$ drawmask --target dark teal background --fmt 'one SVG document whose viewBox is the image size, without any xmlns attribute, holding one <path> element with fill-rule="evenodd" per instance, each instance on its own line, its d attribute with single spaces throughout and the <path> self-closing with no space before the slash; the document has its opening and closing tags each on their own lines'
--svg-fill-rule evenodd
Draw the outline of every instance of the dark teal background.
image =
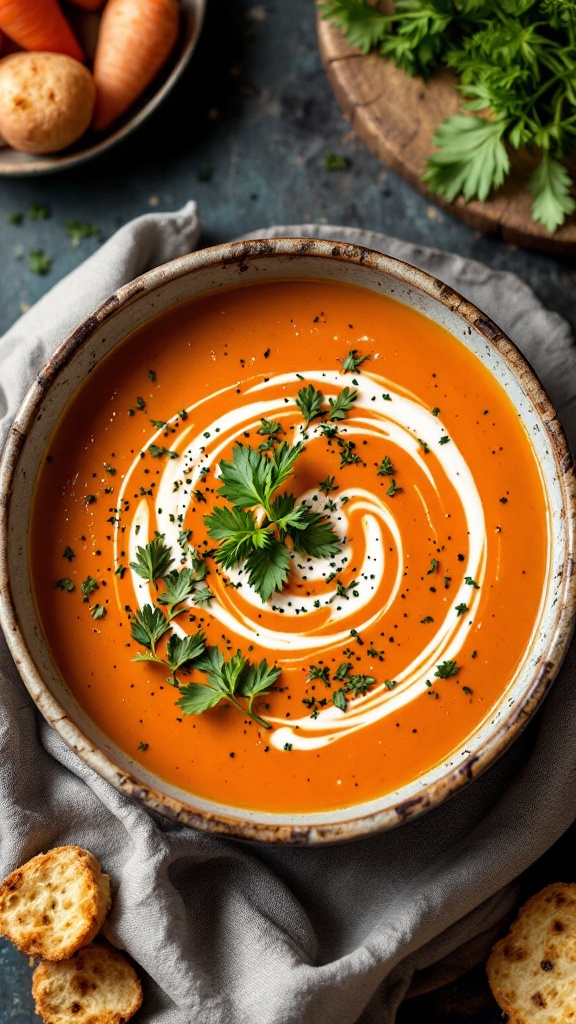
<svg viewBox="0 0 576 1024">
<path fill-rule="evenodd" d="M 208 0 L 206 23 L 192 65 L 163 106 L 134 136 L 100 159 L 66 172 L 34 178 L 0 179 L 0 336 L 22 312 L 129 219 L 151 210 L 175 210 L 191 198 L 198 201 L 203 225 L 202 245 L 211 245 L 268 225 L 318 222 L 361 227 L 479 259 L 491 267 L 517 272 L 546 304 L 576 325 L 576 282 L 573 264 L 541 254 L 518 250 L 494 238 L 482 236 L 439 209 L 382 166 L 365 148 L 343 119 L 323 70 L 317 50 L 314 7 L 310 0 Z M 481 970 L 444 996 L 419 1000 L 403 1013 L 403 1024 L 495 1024 L 501 1018 L 488 996 Z M 0 1024 L 30 1024 L 34 1019 L 28 961 L 0 939 Z M 98 227 L 98 233 L 73 247 L 63 226 L 76 219 Z M 32 273 L 27 254 L 40 248 L 52 259 L 47 275 Z M 323 167 L 326 153 L 344 154 L 350 159 L 349 169 L 329 172 Z M 35 203 L 47 207 L 49 217 L 33 221 L 27 211 Z M 14 212 L 23 215 L 19 227 L 8 223 Z"/>
</svg>

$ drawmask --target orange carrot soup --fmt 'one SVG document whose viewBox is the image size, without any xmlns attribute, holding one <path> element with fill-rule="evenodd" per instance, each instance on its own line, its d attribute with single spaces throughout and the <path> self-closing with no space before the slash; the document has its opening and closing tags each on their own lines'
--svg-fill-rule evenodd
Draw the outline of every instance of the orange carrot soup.
<svg viewBox="0 0 576 1024">
<path fill-rule="evenodd" d="M 537 626 L 547 569 L 547 510 L 540 474 L 525 428 L 501 385 L 466 346 L 433 322 L 397 301 L 347 284 L 290 281 L 250 284 L 180 305 L 132 334 L 96 367 L 68 406 L 52 436 L 36 487 L 31 530 L 31 571 L 43 629 L 59 671 L 81 706 L 114 743 L 148 770 L 197 797 L 230 806 L 284 814 L 318 812 L 360 804 L 395 790 L 445 761 L 488 716 L 523 662 Z"/>
</svg>

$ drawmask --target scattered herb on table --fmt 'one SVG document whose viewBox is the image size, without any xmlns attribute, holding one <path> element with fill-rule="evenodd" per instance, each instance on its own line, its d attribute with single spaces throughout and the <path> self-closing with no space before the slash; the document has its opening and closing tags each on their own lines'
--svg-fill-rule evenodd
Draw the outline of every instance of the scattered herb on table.
<svg viewBox="0 0 576 1024">
<path fill-rule="evenodd" d="M 48 208 L 44 204 L 34 203 L 29 206 L 28 215 L 31 220 L 46 220 L 50 215 Z"/>
<path fill-rule="evenodd" d="M 83 240 L 92 236 L 99 235 L 100 231 L 100 227 L 75 219 L 65 223 L 64 228 L 70 240 L 72 247 L 78 247 Z"/>
<path fill-rule="evenodd" d="M 327 152 L 324 157 L 324 166 L 327 171 L 331 172 L 333 171 L 347 169 L 350 165 L 350 160 L 346 155 L 333 153 L 334 152 Z"/>
<path fill-rule="evenodd" d="M 29 266 L 32 272 L 42 276 L 48 273 L 52 265 L 52 259 L 41 249 L 30 251 L 28 257 Z"/>
</svg>

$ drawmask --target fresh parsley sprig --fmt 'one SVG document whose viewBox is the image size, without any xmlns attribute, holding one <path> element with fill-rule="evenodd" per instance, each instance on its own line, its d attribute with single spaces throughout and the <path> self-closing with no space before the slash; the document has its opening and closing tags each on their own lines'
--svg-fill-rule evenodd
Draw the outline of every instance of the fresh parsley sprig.
<svg viewBox="0 0 576 1024">
<path fill-rule="evenodd" d="M 289 537 L 294 550 L 316 557 L 331 557 L 340 551 L 340 542 L 330 521 L 312 510 L 304 503 L 297 505 L 294 495 L 277 492 L 293 473 L 297 460 L 305 450 L 303 441 L 291 446 L 284 440 L 268 452 L 238 444 L 232 451 L 232 461 L 222 461 L 219 466 L 222 483 L 218 492 L 231 503 L 232 508 L 216 506 L 211 514 L 203 517 L 209 536 L 220 543 L 213 557 L 226 569 L 243 562 L 248 575 L 248 581 L 265 603 L 275 591 L 281 591 L 287 582 L 292 554 L 286 542 Z"/>
<path fill-rule="evenodd" d="M 181 687 L 181 698 L 176 702 L 185 714 L 198 714 L 217 705 L 222 701 L 227 702 L 265 728 L 270 730 L 271 724 L 253 711 L 254 698 L 269 693 L 282 671 L 276 666 L 269 667 L 265 659 L 256 665 L 245 659 L 239 649 L 229 660 L 225 660 L 224 656 L 218 647 L 208 647 L 194 665 L 195 669 L 206 675 L 205 684 L 193 682 Z M 248 702 L 244 704 L 240 698 Z"/>
</svg>

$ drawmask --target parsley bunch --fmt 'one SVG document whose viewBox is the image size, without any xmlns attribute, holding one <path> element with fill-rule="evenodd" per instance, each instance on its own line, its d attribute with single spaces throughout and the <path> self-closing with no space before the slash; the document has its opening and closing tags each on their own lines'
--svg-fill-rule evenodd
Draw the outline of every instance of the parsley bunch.
<svg viewBox="0 0 576 1024">
<path fill-rule="evenodd" d="M 233 449 L 232 461 L 222 461 L 219 466 L 222 485 L 218 492 L 230 502 L 231 507 L 215 507 L 212 513 L 204 517 L 209 536 L 220 543 L 214 557 L 226 569 L 243 562 L 248 575 L 248 581 L 265 603 L 275 591 L 281 591 L 288 578 L 291 555 L 286 539 L 297 552 L 316 557 L 331 557 L 340 551 L 340 541 L 330 521 L 304 503 L 297 505 L 294 495 L 279 490 L 292 474 L 297 460 L 306 449 L 301 441 L 292 446 L 281 440 L 266 451 L 239 444 Z"/>
<path fill-rule="evenodd" d="M 423 179 L 431 191 L 451 202 L 458 196 L 483 201 L 504 183 L 510 169 L 510 150 L 528 149 L 539 157 L 527 186 L 533 197 L 532 217 L 553 233 L 576 208 L 572 179 L 563 161 L 568 151 L 576 148 L 576 6 L 569 0 L 441 0 L 396 0 L 394 13 L 387 16 L 364 0 L 321 0 L 321 12 L 343 30 L 351 44 L 366 52 L 374 48 L 409 74 L 428 78 L 438 67 L 448 67 L 457 74 L 466 112 L 446 118 L 434 135 L 435 152 L 428 159 Z"/>
</svg>

